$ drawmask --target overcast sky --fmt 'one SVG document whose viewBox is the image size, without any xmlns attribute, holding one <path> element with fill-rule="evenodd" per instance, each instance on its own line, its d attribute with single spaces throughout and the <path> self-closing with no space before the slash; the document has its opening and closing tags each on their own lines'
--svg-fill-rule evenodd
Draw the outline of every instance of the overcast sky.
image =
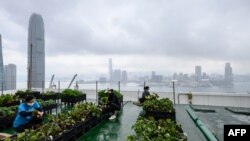
<svg viewBox="0 0 250 141">
<path fill-rule="evenodd" d="M 153 0 L 21 0 L 0 0 L 0 33 L 2 37 L 4 64 L 13 63 L 17 65 L 18 74 L 18 81 L 25 81 L 27 77 L 27 48 L 28 26 L 29 19 L 32 13 L 37 13 L 42 15 L 44 21 L 45 27 L 46 69 L 46 77 L 48 82 L 52 74 L 55 74 L 57 78 L 72 77 L 75 73 L 79 74 L 81 79 L 95 79 L 102 75 L 108 74 L 108 58 L 113 58 L 114 68 L 125 69 L 129 72 L 142 72 L 149 73 L 153 70 L 162 74 L 171 75 L 175 72 L 193 73 L 195 65 L 201 65 L 204 72 L 224 74 L 224 66 L 226 62 L 231 62 L 234 73 L 245 74 L 250 73 L 250 0 Z"/>
</svg>

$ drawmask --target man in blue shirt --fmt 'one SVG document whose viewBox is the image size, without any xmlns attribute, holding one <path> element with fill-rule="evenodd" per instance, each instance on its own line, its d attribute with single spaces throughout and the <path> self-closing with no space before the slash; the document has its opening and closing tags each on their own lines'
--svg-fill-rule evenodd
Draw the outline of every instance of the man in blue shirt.
<svg viewBox="0 0 250 141">
<path fill-rule="evenodd" d="M 18 108 L 18 112 L 13 124 L 14 130 L 18 132 L 22 132 L 25 130 L 23 129 L 31 128 L 33 125 L 41 123 L 43 119 L 43 113 L 42 109 L 38 103 L 35 99 L 35 97 L 31 95 L 27 95 L 29 96 L 26 96 L 25 101 L 24 103 L 20 104 Z"/>
</svg>

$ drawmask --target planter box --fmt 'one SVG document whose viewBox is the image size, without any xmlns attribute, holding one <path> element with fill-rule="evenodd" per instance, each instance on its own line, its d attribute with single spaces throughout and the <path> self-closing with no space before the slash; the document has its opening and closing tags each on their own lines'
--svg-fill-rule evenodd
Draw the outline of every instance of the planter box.
<svg viewBox="0 0 250 141">
<path fill-rule="evenodd" d="M 76 136 L 81 135 L 82 135 L 83 131 L 84 133 L 83 122 L 78 122 L 77 124 L 76 122 L 75 129 L 75 134 Z"/>
<path fill-rule="evenodd" d="M 89 131 L 92 127 L 90 122 L 88 121 L 90 120 L 87 120 L 83 122 L 83 132 L 85 133 Z"/>
<path fill-rule="evenodd" d="M 173 119 L 171 120 L 176 121 L 176 115 L 175 111 L 171 113 L 167 112 L 160 111 L 146 110 L 146 116 L 151 116 L 155 118 L 156 120 L 163 119 Z"/>
<path fill-rule="evenodd" d="M 75 140 L 76 136 L 75 135 L 75 127 L 74 127 L 69 130 L 63 133 L 63 135 L 64 141 L 71 141 Z"/>
<path fill-rule="evenodd" d="M 86 95 L 84 94 L 79 96 L 73 97 L 62 97 L 61 100 L 62 102 L 71 103 L 75 103 L 86 100 Z"/>
<path fill-rule="evenodd" d="M 56 136 L 58 137 L 53 138 L 53 141 L 64 141 L 64 139 L 62 135 L 60 136 Z"/>
<path fill-rule="evenodd" d="M 49 111 L 55 108 L 57 108 L 57 104 L 53 104 L 43 107 L 44 112 L 45 111 Z"/>
<path fill-rule="evenodd" d="M 52 94 L 54 95 L 42 95 L 42 98 L 44 101 L 49 100 L 57 100 L 58 99 L 58 95 L 56 94 Z"/>
<path fill-rule="evenodd" d="M 21 104 L 20 103 L 20 101 L 14 101 L 10 103 L 7 103 L 1 106 L 7 107 L 14 106 Z"/>
<path fill-rule="evenodd" d="M 12 127 L 13 122 L 15 118 L 15 116 L 13 117 L 0 117 L 0 130 L 3 129 L 7 128 Z"/>
</svg>

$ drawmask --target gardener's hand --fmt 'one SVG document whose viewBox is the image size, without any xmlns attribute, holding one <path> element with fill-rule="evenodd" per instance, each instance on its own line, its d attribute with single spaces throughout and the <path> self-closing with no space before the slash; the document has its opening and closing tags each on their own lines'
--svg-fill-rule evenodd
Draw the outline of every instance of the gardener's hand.
<svg viewBox="0 0 250 141">
<path fill-rule="evenodd" d="M 44 112 L 39 112 L 38 110 L 38 114 L 41 118 L 43 116 Z"/>
</svg>

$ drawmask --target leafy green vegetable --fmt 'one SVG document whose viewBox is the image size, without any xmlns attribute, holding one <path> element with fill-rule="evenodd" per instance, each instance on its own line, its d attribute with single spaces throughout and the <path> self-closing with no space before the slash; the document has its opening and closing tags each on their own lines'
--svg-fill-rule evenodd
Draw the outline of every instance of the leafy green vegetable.
<svg viewBox="0 0 250 141">
<path fill-rule="evenodd" d="M 170 113 L 174 111 L 173 105 L 172 101 L 167 98 L 162 98 L 164 99 L 160 99 L 146 100 L 143 104 L 143 109 L 146 111 L 155 111 L 170 112 Z"/>
<path fill-rule="evenodd" d="M 0 106 L 5 106 L 14 102 L 18 101 L 18 97 L 14 95 L 8 94 L 4 94 L 0 96 Z"/>
<path fill-rule="evenodd" d="M 0 107 L 0 116 L 9 117 L 14 117 L 16 115 L 18 106 L 12 106 L 10 107 Z"/>
<path fill-rule="evenodd" d="M 181 126 L 177 124 L 173 121 L 169 119 L 159 120 L 150 119 L 139 117 L 136 122 L 132 127 L 132 129 L 134 129 L 136 134 L 128 136 L 127 139 L 129 141 L 182 141 L 186 140 L 186 137 L 180 132 L 181 130 Z"/>
<path fill-rule="evenodd" d="M 45 101 L 40 99 L 37 99 L 37 101 L 41 107 L 45 107 L 56 104 L 57 103 L 53 100 L 49 100 Z"/>
<path fill-rule="evenodd" d="M 62 98 L 69 97 L 75 97 L 83 95 L 87 95 L 85 94 L 84 94 L 81 92 L 77 90 L 67 89 L 65 89 L 62 93 L 61 95 L 60 93 L 60 97 Z"/>
</svg>

